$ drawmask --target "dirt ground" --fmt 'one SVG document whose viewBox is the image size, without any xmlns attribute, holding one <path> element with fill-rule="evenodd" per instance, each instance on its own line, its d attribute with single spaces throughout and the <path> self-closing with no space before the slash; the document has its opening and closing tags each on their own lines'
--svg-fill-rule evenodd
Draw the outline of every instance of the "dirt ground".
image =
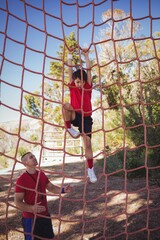
<svg viewBox="0 0 160 240">
<path fill-rule="evenodd" d="M 92 240 L 101 239 L 128 240 L 160 240 L 160 187 L 148 183 L 145 178 L 127 179 L 105 174 L 105 171 L 102 165 L 100 165 L 98 161 L 95 164 L 95 170 L 98 177 L 98 182 L 94 184 L 89 183 L 85 177 L 85 166 L 84 162 L 73 162 L 62 165 L 57 165 L 43 168 L 51 181 L 59 185 L 63 180 L 66 184 L 71 183 L 74 189 L 72 193 L 66 194 L 59 196 L 48 195 L 48 203 L 54 229 L 56 240 Z M 21 224 L 21 212 L 16 209 L 13 202 L 14 190 L 14 184 L 18 176 L 21 174 L 22 170 L 18 171 L 15 171 L 12 176 L 12 172 L 0 175 L 0 240 L 20 240 L 24 239 Z"/>
</svg>

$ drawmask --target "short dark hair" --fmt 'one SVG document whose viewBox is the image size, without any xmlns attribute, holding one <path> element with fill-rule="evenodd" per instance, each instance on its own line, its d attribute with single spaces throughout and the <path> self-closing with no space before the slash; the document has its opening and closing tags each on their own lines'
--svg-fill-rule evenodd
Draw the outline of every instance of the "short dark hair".
<svg viewBox="0 0 160 240">
<path fill-rule="evenodd" d="M 27 152 L 25 153 L 21 156 L 21 161 L 23 161 L 25 156 L 30 153 L 32 152 Z"/>
<path fill-rule="evenodd" d="M 78 78 L 81 80 L 84 80 L 82 81 L 87 82 L 87 78 L 88 80 L 87 75 L 87 74 L 84 70 L 80 69 L 76 70 L 74 73 L 73 71 L 72 78 L 74 80 Z"/>
</svg>

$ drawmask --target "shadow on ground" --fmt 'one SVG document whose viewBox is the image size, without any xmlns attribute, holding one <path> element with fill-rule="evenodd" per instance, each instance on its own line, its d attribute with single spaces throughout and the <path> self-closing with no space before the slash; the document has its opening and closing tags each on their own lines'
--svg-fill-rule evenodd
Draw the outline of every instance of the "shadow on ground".
<svg viewBox="0 0 160 240">
<path fill-rule="evenodd" d="M 160 240 L 160 188 L 155 185 L 150 187 L 144 178 L 130 179 L 125 180 L 124 178 L 106 174 L 103 165 L 98 164 L 99 159 L 95 164 L 95 170 L 98 177 L 98 182 L 94 184 L 89 183 L 86 178 L 85 171 L 85 162 L 74 162 L 61 165 L 52 166 L 43 168 L 51 181 L 68 183 L 69 181 L 74 187 L 73 193 L 49 197 L 48 204 L 52 219 L 56 239 L 67 240 L 105 239 L 124 240 L 146 240 L 144 239 L 156 240 Z M 21 213 L 15 208 L 13 203 L 14 189 L 14 183 L 22 171 L 22 170 L 14 172 L 13 177 L 11 172 L 0 177 L 0 203 L 1 212 L 0 227 L 0 239 L 23 239 L 23 234 L 18 231 L 22 231 L 21 224 Z"/>
</svg>

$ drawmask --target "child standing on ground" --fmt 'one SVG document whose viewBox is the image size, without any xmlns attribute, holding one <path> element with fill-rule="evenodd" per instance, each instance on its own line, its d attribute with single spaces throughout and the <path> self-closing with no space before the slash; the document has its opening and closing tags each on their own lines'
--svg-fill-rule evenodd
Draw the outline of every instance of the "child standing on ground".
<svg viewBox="0 0 160 240">
<path fill-rule="evenodd" d="M 88 55 L 88 51 L 83 50 L 82 53 L 85 57 L 86 65 L 87 72 L 82 69 L 79 69 L 72 73 L 72 56 L 69 52 L 68 56 L 69 78 L 69 84 L 68 84 L 70 92 L 70 103 L 65 103 L 63 107 L 63 115 L 66 129 L 72 137 L 77 138 L 82 134 L 84 145 L 85 151 L 85 155 L 88 165 L 88 174 L 89 180 L 93 183 L 97 181 L 97 178 L 94 172 L 93 161 L 93 154 L 91 141 L 92 127 L 93 121 L 91 116 L 92 114 L 92 106 L 91 102 L 92 90 L 92 85 L 91 68 L 89 59 Z M 71 125 L 78 127 L 79 132 L 74 129 Z"/>
</svg>

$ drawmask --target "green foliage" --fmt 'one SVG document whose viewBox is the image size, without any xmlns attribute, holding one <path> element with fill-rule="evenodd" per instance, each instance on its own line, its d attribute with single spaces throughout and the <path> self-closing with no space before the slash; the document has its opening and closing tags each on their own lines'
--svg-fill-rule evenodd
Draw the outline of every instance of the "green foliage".
<svg viewBox="0 0 160 240">
<path fill-rule="evenodd" d="M 33 142 L 37 142 L 38 140 L 38 135 L 34 134 L 33 133 L 30 137 L 30 140 Z"/>
<path fill-rule="evenodd" d="M 42 115 L 42 101 L 41 97 L 39 97 L 35 95 L 28 94 L 24 96 L 24 98 L 26 102 L 26 104 L 24 108 L 23 107 L 23 112 L 32 116 L 39 117 L 43 116 Z M 34 93 L 37 94 L 37 92 Z"/>
<path fill-rule="evenodd" d="M 159 162 L 160 156 L 160 147 L 156 146 L 158 147 L 153 148 L 149 148 L 147 154 L 147 166 L 150 168 L 154 167 L 158 167 L 159 164 L 160 166 Z"/>
<path fill-rule="evenodd" d="M 123 153 L 124 155 L 123 151 L 120 151 L 116 153 L 116 154 L 108 156 L 106 159 L 106 173 L 109 174 L 113 173 L 114 174 L 114 172 L 118 171 L 119 172 L 114 175 L 120 175 L 122 176 L 124 175 L 123 166 Z"/>
<path fill-rule="evenodd" d="M 50 75 L 51 73 L 54 77 L 54 78 L 58 79 L 62 79 L 63 76 L 61 75 L 63 74 L 62 67 L 62 62 L 60 61 L 61 62 L 53 61 L 55 62 L 50 62 Z"/>
<path fill-rule="evenodd" d="M 26 147 L 20 146 L 18 149 L 18 153 L 21 158 L 25 153 L 27 153 L 29 151 Z"/>
<path fill-rule="evenodd" d="M 7 157 L 6 157 L 2 155 L 0 155 L 0 169 L 3 169 L 8 167 L 8 162 Z"/>
<path fill-rule="evenodd" d="M 54 110 L 54 121 L 60 125 L 63 125 L 62 113 L 62 109 L 61 106 L 56 106 Z"/>
<path fill-rule="evenodd" d="M 70 51 L 72 52 L 73 60 L 72 59 L 73 65 L 77 66 L 78 65 L 80 60 L 79 57 L 77 43 L 74 32 L 70 32 L 72 33 L 67 37 L 66 35 L 65 40 L 66 45 L 60 45 L 60 51 L 57 51 L 57 59 L 59 59 L 60 60 L 52 61 L 50 63 L 50 75 L 51 75 L 56 79 L 64 79 L 64 75 L 65 77 L 65 79 L 67 79 L 66 77 L 68 70 L 67 68 L 64 68 L 62 61 L 66 62 L 67 60 L 68 52 Z"/>
<path fill-rule="evenodd" d="M 145 149 L 144 147 L 136 149 L 131 149 L 127 148 L 125 151 L 126 151 L 126 155 L 125 155 L 124 150 L 120 150 L 115 153 L 116 154 L 110 154 L 111 150 L 107 146 L 106 150 L 108 154 L 108 158 L 107 156 L 105 160 L 106 162 L 106 173 L 108 174 L 112 174 L 116 176 L 124 176 L 126 170 L 127 172 L 127 176 L 128 178 L 137 177 L 144 177 L 146 176 L 145 161 Z M 98 161 L 100 165 L 104 164 L 104 159 L 100 160 L 102 161 Z"/>
<path fill-rule="evenodd" d="M 149 172 L 149 180 L 154 184 L 158 184 L 159 187 L 160 185 L 160 148 L 158 145 L 157 147 L 151 148 L 148 149 L 147 156 L 147 166 L 149 169 L 148 174 Z"/>
<path fill-rule="evenodd" d="M 118 84 L 116 83 L 110 86 L 107 86 L 107 80 L 104 80 L 102 84 L 102 93 L 105 97 L 104 98 L 104 102 L 106 99 L 109 107 L 114 107 L 114 105 L 117 110 L 118 108 L 118 106 L 120 102 L 120 96 Z"/>
<path fill-rule="evenodd" d="M 115 147 L 119 148 L 123 147 L 122 142 L 125 136 L 125 144 L 129 147 L 145 145 L 154 147 L 159 145 L 160 127 L 159 128 L 160 110 L 160 106 L 159 101 L 160 97 L 159 84 L 159 80 L 160 73 L 159 71 L 158 60 L 155 56 L 155 45 L 156 47 L 157 56 L 159 56 L 160 48 L 160 41 L 156 41 L 154 47 L 152 40 L 147 39 L 142 41 L 136 41 L 134 46 L 132 40 L 120 41 L 115 44 L 117 61 L 124 62 L 124 64 L 116 64 L 112 63 L 114 56 L 115 50 L 113 47 L 112 41 L 106 41 L 101 47 L 99 62 L 101 66 L 106 66 L 101 68 L 101 77 L 102 89 L 96 89 L 103 93 L 103 107 L 108 109 L 105 115 L 105 129 L 110 131 L 106 133 L 106 141 L 112 151 L 115 151 Z M 144 161 L 145 157 L 145 152 L 140 150 L 127 152 L 126 167 L 129 171 L 128 175 L 145 175 Z M 118 39 L 123 38 L 130 32 L 131 20 L 127 19 L 126 21 L 121 22 L 121 26 L 117 23 L 114 29 L 114 37 Z M 107 158 L 107 165 L 109 172 L 113 169 L 120 169 L 122 164 L 121 153 L 118 153 Z M 109 10 L 103 14 L 103 20 L 106 21 L 106 28 L 101 31 L 101 40 L 103 41 L 109 37 L 112 26 L 110 21 L 111 11 Z M 114 10 L 112 14 L 114 15 L 114 19 L 120 19 L 126 15 L 122 10 Z M 160 166 L 160 155 L 159 151 L 155 151 L 156 166 Z M 136 35 L 141 27 L 139 23 L 134 26 L 134 35 Z M 138 57 L 142 61 L 140 65 L 136 60 L 135 46 L 137 51 Z M 120 126 L 123 126 L 124 132 L 120 130 Z M 121 114 L 115 114 L 115 112 L 121 112 Z M 141 168 L 138 170 L 133 170 L 137 168 Z M 106 119 L 110 117 L 110 121 Z M 157 37 L 160 34 L 156 33 Z M 100 104 L 97 100 L 97 105 Z"/>
</svg>

